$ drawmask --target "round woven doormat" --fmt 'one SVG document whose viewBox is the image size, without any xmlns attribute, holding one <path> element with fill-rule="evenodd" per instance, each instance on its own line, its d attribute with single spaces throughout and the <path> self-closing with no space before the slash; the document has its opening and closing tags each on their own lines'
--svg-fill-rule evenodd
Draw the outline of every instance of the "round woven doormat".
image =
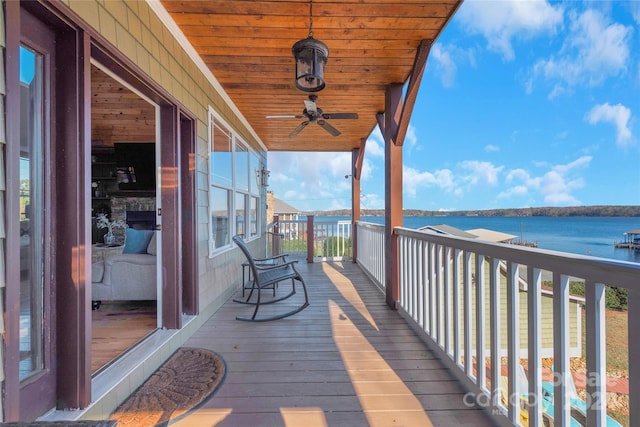
<svg viewBox="0 0 640 427">
<path fill-rule="evenodd" d="M 149 378 L 111 415 L 111 419 L 117 420 L 119 426 L 133 426 L 137 427 L 166 426 L 169 422 L 183 417 L 207 400 L 217 389 L 225 378 L 226 367 L 223 359 L 215 353 L 207 350 L 195 348 L 181 348 L 168 360 Z"/>
</svg>

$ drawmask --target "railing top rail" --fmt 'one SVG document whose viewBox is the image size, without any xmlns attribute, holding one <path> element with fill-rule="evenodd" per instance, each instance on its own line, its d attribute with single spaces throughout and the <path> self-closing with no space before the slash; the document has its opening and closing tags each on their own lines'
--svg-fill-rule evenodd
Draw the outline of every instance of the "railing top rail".
<svg viewBox="0 0 640 427">
<path fill-rule="evenodd" d="M 582 278 L 587 278 L 598 283 L 609 284 L 630 289 L 639 289 L 638 278 L 640 274 L 640 264 L 628 262 L 549 250 L 502 243 L 496 243 L 454 236 L 447 236 L 426 231 L 422 231 L 400 227 L 396 227 L 395 231 L 398 235 L 409 237 L 480 254 L 493 258 L 504 259 L 520 264 L 531 266 L 537 268 L 559 272 L 562 274 Z"/>
</svg>

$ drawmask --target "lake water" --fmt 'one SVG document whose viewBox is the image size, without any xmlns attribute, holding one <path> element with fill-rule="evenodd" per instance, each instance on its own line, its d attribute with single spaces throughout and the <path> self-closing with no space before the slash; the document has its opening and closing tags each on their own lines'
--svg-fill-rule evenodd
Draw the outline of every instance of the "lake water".
<svg viewBox="0 0 640 427">
<path fill-rule="evenodd" d="M 404 216 L 404 227 L 416 229 L 426 225 L 444 224 L 464 230 L 483 228 L 515 235 L 526 241 L 537 241 L 539 248 L 640 263 L 640 251 L 614 248 L 614 242 L 624 240 L 623 232 L 640 229 L 640 218 L 636 217 L 503 217 L 461 216 L 428 217 Z M 362 221 L 379 224 L 384 224 L 384 217 L 363 216 Z M 349 217 L 329 216 L 331 217 L 315 216 L 315 220 L 350 220 Z"/>
</svg>

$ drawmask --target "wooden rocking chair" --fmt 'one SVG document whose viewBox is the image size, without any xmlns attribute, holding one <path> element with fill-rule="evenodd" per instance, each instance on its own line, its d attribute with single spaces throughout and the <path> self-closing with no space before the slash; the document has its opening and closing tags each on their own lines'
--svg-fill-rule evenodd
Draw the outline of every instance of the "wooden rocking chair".
<svg viewBox="0 0 640 427">
<path fill-rule="evenodd" d="M 281 258 L 277 264 L 264 262 L 271 259 L 257 259 L 252 256 L 242 237 L 236 235 L 232 239 L 242 251 L 246 258 L 253 277 L 252 286 L 251 290 L 247 299 L 240 300 L 236 299 L 233 301 L 245 304 L 256 305 L 252 317 L 237 316 L 236 319 L 246 321 L 268 321 L 280 319 L 290 316 L 299 312 L 309 306 L 308 295 L 305 283 L 302 277 L 296 269 L 294 265 L 298 260 L 287 261 L 284 257 L 275 257 Z M 292 296 L 296 293 L 296 281 L 301 283 L 304 293 L 304 303 L 295 309 L 282 314 L 278 314 L 270 316 L 258 317 L 257 315 L 261 305 L 272 304 L 286 299 Z M 267 301 L 261 301 L 261 296 L 262 290 L 274 288 L 279 282 L 290 279 L 292 283 L 292 288 L 291 292 L 282 297 L 271 299 Z M 256 295 L 255 301 L 251 301 L 251 297 L 255 291 Z"/>
</svg>

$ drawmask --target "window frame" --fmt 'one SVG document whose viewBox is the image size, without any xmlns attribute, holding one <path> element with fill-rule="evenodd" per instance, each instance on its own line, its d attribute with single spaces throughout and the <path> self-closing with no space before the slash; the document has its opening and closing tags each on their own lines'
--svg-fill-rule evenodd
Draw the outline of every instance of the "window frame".
<svg viewBox="0 0 640 427">
<path fill-rule="evenodd" d="M 265 163 L 259 152 L 253 148 L 209 105 L 208 118 L 208 191 L 208 236 L 209 258 L 233 248 L 231 237 L 237 233 L 238 221 L 236 207 L 236 197 L 243 197 L 244 201 L 243 217 L 245 222 L 243 226 L 244 234 L 244 240 L 248 241 L 259 239 L 263 233 L 260 207 L 264 188 L 258 183 L 258 171 L 252 169 L 256 158 L 258 168 L 264 168 Z M 212 158 L 213 154 L 214 134 L 214 125 L 223 126 L 229 133 L 231 144 L 231 163 L 230 167 L 232 180 L 231 185 L 227 185 L 215 181 Z M 226 231 L 229 238 L 223 245 L 216 247 L 214 232 L 218 229 L 214 228 L 212 217 L 215 206 L 213 194 L 213 188 L 227 191 L 228 206 L 227 213 L 229 218 Z M 240 188 L 236 173 L 239 169 L 246 169 L 248 174 L 247 178 L 248 182 L 247 188 Z M 256 234 L 252 233 L 253 227 L 246 222 L 253 219 L 251 212 L 252 199 L 257 199 L 255 216 L 256 226 Z M 246 167 L 238 168 L 238 154 L 242 152 L 246 153 Z"/>
</svg>

